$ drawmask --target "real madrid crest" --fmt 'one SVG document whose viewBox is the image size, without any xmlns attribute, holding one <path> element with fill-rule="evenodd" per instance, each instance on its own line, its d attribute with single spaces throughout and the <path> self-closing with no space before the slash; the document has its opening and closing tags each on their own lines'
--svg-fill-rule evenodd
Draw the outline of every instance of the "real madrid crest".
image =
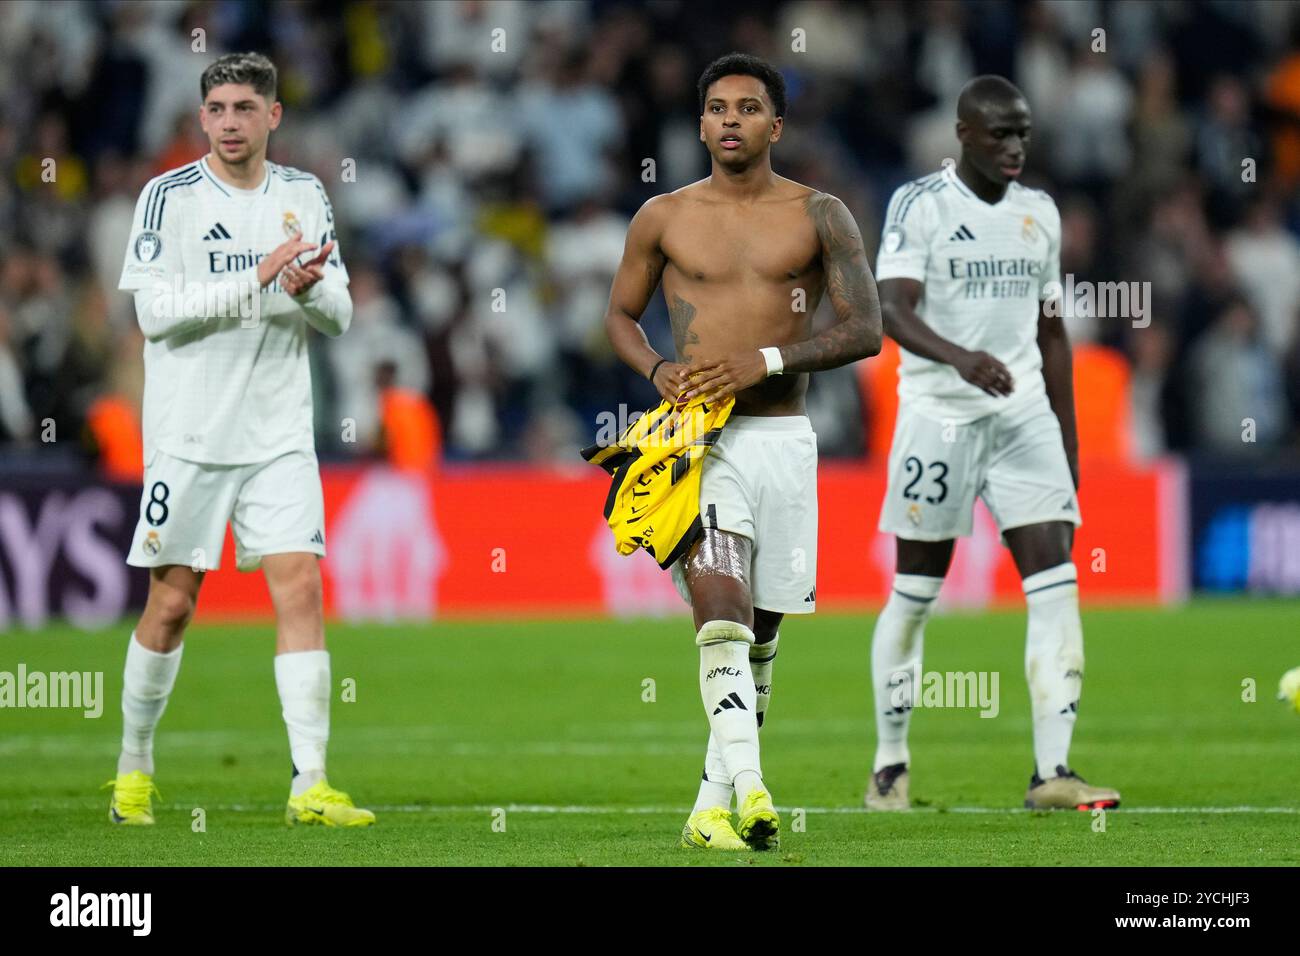
<svg viewBox="0 0 1300 956">
<path fill-rule="evenodd" d="M 1025 216 L 1022 225 L 1022 238 L 1027 242 L 1033 243 L 1037 238 L 1038 234 L 1037 224 L 1032 216 Z"/>
<path fill-rule="evenodd" d="M 283 215 L 283 228 L 286 235 L 290 238 L 301 235 L 302 229 L 298 219 L 292 211 L 286 211 Z"/>
</svg>

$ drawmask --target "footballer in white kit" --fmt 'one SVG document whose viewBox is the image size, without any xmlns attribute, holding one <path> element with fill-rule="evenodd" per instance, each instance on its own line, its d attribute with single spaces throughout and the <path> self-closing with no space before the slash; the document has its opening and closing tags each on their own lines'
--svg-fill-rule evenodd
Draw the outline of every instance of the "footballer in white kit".
<svg viewBox="0 0 1300 956">
<path fill-rule="evenodd" d="M 143 420 L 145 473 L 140 515 L 127 563 L 151 569 L 149 599 L 128 647 L 123 694 L 124 732 L 110 812 L 112 822 L 130 825 L 152 824 L 153 736 L 179 669 L 184 630 L 194 612 L 203 576 L 219 568 L 226 526 L 232 524 L 238 570 L 263 569 L 277 615 L 276 680 L 289 736 L 293 773 L 286 822 L 361 827 L 375 819 L 325 780 L 330 684 L 328 653 L 325 649 L 319 560 L 325 553 L 323 496 L 314 445 L 311 382 L 307 351 L 308 325 L 331 337 L 345 333 L 352 315 L 347 273 L 339 253 L 332 208 L 319 178 L 266 160 L 267 141 L 281 118 L 275 66 L 261 54 L 230 54 L 213 62 L 202 75 L 200 120 L 212 148 L 209 155 L 150 180 L 139 197 L 118 288 L 134 294 L 138 321 L 146 339 Z"/>
<path fill-rule="evenodd" d="M 872 660 L 878 745 L 866 799 L 869 810 L 901 810 L 909 808 L 907 734 L 915 689 L 920 686 L 923 630 L 951 561 L 955 538 L 971 534 L 975 498 L 984 500 L 1012 553 L 1022 578 L 1029 614 L 1026 663 L 1033 713 L 1035 767 L 1024 803 L 1036 808 L 1117 806 L 1118 792 L 1088 785 L 1068 767 L 1068 751 L 1080 695 L 1084 661 L 1075 567 L 1070 558 L 1074 527 L 1079 525 L 1077 450 L 1069 344 L 1058 311 L 1044 306 L 1060 294 L 1060 216 L 1050 196 L 1018 184 L 1030 137 L 1030 112 L 1022 94 L 1003 77 L 983 76 L 968 82 L 957 103 L 961 161 L 897 189 L 887 210 L 876 271 L 887 333 L 901 345 L 899 404 L 879 528 L 897 536 L 897 564 L 891 594 L 874 630 Z"/>
</svg>

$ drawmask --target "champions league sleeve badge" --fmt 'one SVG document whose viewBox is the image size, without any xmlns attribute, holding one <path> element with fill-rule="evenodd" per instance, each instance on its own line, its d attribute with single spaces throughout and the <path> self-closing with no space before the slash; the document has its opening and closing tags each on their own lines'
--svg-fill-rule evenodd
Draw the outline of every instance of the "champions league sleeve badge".
<svg viewBox="0 0 1300 956">
<path fill-rule="evenodd" d="M 157 259 L 161 252 L 161 237 L 154 231 L 143 231 L 137 237 L 134 244 L 134 254 L 137 260 L 143 263 L 147 263 Z"/>
<path fill-rule="evenodd" d="M 882 248 L 887 253 L 893 253 L 898 251 L 902 248 L 904 240 L 903 229 L 899 226 L 895 225 L 888 228 L 885 232 L 882 241 Z"/>
</svg>

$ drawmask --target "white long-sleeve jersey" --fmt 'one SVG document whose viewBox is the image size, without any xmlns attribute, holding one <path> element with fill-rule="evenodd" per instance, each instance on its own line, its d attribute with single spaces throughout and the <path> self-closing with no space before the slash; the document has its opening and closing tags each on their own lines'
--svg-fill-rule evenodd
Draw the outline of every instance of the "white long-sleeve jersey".
<svg viewBox="0 0 1300 956">
<path fill-rule="evenodd" d="M 329 199 L 317 176 L 267 161 L 264 183 L 246 191 L 219 181 L 204 158 L 153 178 L 144 188 L 137 203 L 118 289 L 134 292 L 138 321 L 146 338 L 143 431 L 146 464 L 157 450 L 190 461 L 213 464 L 251 464 L 267 461 L 291 450 L 314 450 L 311 379 L 307 353 L 307 323 L 329 336 L 340 336 L 351 323 L 352 306 Z M 302 296 L 289 296 L 276 280 L 261 289 L 257 279 L 257 263 L 295 233 L 322 248 L 329 241 L 337 243 L 324 268 L 324 278 Z M 319 248 L 300 257 L 302 263 L 317 255 Z"/>
</svg>

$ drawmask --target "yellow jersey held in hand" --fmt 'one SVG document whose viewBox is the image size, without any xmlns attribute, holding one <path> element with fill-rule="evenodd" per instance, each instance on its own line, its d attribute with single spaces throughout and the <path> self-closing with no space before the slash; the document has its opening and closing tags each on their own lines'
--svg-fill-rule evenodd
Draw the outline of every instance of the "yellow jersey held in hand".
<svg viewBox="0 0 1300 956">
<path fill-rule="evenodd" d="M 702 463 L 734 409 L 734 395 L 716 403 L 699 399 L 679 405 L 666 400 L 631 423 L 615 444 L 589 446 L 580 452 L 586 460 L 600 466 L 613 476 L 603 512 L 614 534 L 617 551 L 626 556 L 643 547 L 665 570 L 688 551 L 702 531 L 699 495 Z"/>
</svg>

